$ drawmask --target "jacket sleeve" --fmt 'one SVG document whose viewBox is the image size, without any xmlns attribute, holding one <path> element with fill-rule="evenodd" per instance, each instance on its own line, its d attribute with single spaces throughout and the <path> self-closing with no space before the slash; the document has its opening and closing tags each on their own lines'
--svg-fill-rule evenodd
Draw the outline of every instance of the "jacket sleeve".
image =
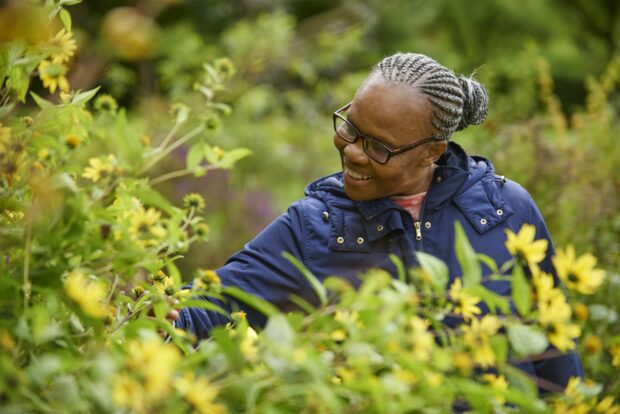
<svg viewBox="0 0 620 414">
<path fill-rule="evenodd" d="M 543 359 L 534 363 L 535 372 L 537 377 L 543 380 L 554 384 L 563 388 L 568 384 L 570 377 L 579 377 L 583 378 L 584 374 L 580 358 L 576 352 L 570 352 Z M 549 241 L 549 244 L 546 256 L 540 266 L 542 270 L 553 275 L 557 285 L 560 283 L 556 273 L 552 262 L 552 258 L 555 254 L 555 250 L 549 233 L 541 213 L 532 198 L 528 193 L 529 203 L 529 216 L 528 221 L 536 227 L 536 239 L 545 239 Z M 543 394 L 546 390 L 544 384 L 539 384 L 539 388 Z M 549 352 L 556 353 L 557 349 L 550 345 Z"/>
<path fill-rule="evenodd" d="M 283 252 L 288 252 L 304 264 L 304 256 L 303 252 L 304 240 L 303 217 L 301 203 L 297 202 L 290 206 L 288 211 L 275 220 L 255 238 L 229 259 L 224 266 L 216 270 L 223 286 L 235 286 L 246 292 L 257 296 L 273 304 L 282 310 L 286 310 L 291 306 L 290 295 L 295 294 L 303 297 L 307 282 L 291 262 L 282 256 Z M 208 337 L 212 328 L 227 323 L 228 318 L 216 312 L 199 308 L 183 308 L 174 326 L 194 332 L 198 339 Z M 246 312 L 248 320 L 252 325 L 264 325 L 266 318 L 259 312 L 247 305 L 227 297 L 225 302 L 210 298 L 205 298 L 227 311 L 242 310 Z"/>
</svg>

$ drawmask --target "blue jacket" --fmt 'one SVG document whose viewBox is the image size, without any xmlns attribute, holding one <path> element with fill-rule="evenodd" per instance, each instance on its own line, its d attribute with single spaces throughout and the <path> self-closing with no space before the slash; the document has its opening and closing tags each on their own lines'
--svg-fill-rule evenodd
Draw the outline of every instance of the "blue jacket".
<svg viewBox="0 0 620 414">
<path fill-rule="evenodd" d="M 415 227 L 411 215 L 388 198 L 366 201 L 352 201 L 344 192 L 341 173 L 330 175 L 307 185 L 304 198 L 292 204 L 289 209 L 217 270 L 223 286 L 236 286 L 247 292 L 260 296 L 285 311 L 295 309 L 289 298 L 292 293 L 312 303 L 316 303 L 314 292 L 300 272 L 281 253 L 290 252 L 320 280 L 337 274 L 355 285 L 359 283 L 356 275 L 371 268 L 382 268 L 396 276 L 397 271 L 388 255 L 394 252 L 408 267 L 417 265 L 414 252 L 421 251 L 434 255 L 446 263 L 450 272 L 450 283 L 462 272 L 454 251 L 454 223 L 459 220 L 476 252 L 486 254 L 501 265 L 512 257 L 505 247 L 505 228 L 517 232 L 525 222 L 535 225 L 538 238 L 550 239 L 545 223 L 531 196 L 519 185 L 495 174 L 492 164 L 481 157 L 470 157 L 456 144 L 451 142 L 446 152 L 440 159 L 420 213 L 419 232 Z M 519 366 L 529 374 L 565 387 L 570 376 L 583 376 L 581 365 L 575 353 Z M 177 327 L 191 330 L 200 338 L 207 337 L 212 327 L 229 322 L 224 316 L 204 309 L 186 308 L 180 312 Z M 490 281 L 484 283 L 486 287 L 502 295 L 510 296 L 510 283 L 506 281 Z M 239 304 L 253 324 L 264 324 L 264 317 L 252 308 Z M 547 272 L 553 272 L 551 260 L 554 252 L 550 241 L 547 257 L 540 266 Z M 225 309 L 230 309 L 225 303 L 214 301 Z"/>
</svg>

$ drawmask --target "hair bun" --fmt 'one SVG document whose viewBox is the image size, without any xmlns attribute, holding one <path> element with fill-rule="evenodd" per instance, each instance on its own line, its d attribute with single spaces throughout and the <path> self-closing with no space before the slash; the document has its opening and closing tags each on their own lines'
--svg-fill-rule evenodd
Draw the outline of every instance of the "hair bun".
<svg viewBox="0 0 620 414">
<path fill-rule="evenodd" d="M 479 82 L 472 78 L 461 76 L 457 77 L 462 88 L 464 97 L 463 104 L 462 118 L 456 130 L 461 130 L 472 124 L 477 125 L 482 123 L 486 119 L 488 111 L 488 96 L 486 90 Z"/>
</svg>

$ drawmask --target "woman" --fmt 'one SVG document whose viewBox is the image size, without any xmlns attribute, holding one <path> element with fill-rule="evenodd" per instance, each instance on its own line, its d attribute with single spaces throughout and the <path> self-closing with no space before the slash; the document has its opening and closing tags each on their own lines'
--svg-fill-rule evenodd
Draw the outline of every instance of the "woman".
<svg viewBox="0 0 620 414">
<path fill-rule="evenodd" d="M 322 178 L 307 187 L 305 197 L 298 201 L 217 271 L 223 286 L 235 286 L 259 296 L 285 310 L 294 308 L 289 298 L 294 294 L 310 302 L 316 302 L 312 288 L 291 262 L 282 256 L 282 251 L 292 254 L 320 280 L 332 275 L 339 275 L 354 284 L 358 283 L 357 274 L 372 268 L 382 268 L 395 275 L 397 271 L 389 257 L 391 253 L 398 255 L 406 266 L 416 266 L 415 252 L 423 251 L 444 260 L 450 271 L 450 283 L 462 273 L 454 251 L 455 220 L 462 225 L 475 251 L 488 255 L 498 263 L 504 263 L 512 257 L 505 248 L 506 228 L 516 233 L 524 223 L 534 224 L 538 238 L 549 240 L 549 235 L 540 213 L 529 194 L 517 184 L 495 174 L 491 162 L 479 157 L 470 157 L 450 139 L 453 133 L 470 125 L 482 123 L 486 117 L 488 99 L 484 89 L 476 80 L 459 76 L 427 56 L 409 53 L 399 53 L 381 60 L 358 90 L 353 101 L 334 113 L 334 144 L 341 157 L 342 172 Z M 522 364 L 521 368 L 532 375 L 562 386 L 566 385 L 569 377 L 583 375 L 577 355 L 568 354 L 560 357 Z M 201 309 L 183 309 L 175 326 L 192 330 L 199 338 L 207 336 L 211 328 L 228 322 L 222 315 Z M 485 287 L 505 296 L 511 294 L 509 281 L 486 282 Z M 263 315 L 240 304 L 253 324 L 264 324 Z M 552 272 L 553 247 L 550 242 L 546 258 L 541 264 L 543 271 Z"/>
</svg>

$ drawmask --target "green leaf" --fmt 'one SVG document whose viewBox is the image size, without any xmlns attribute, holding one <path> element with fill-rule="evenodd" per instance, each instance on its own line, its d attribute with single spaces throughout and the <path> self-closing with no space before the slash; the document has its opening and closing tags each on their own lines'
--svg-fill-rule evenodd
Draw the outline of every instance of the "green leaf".
<svg viewBox="0 0 620 414">
<path fill-rule="evenodd" d="M 223 315 L 228 316 L 229 313 L 224 310 L 220 307 L 209 301 L 204 299 L 189 299 L 182 302 L 183 307 L 201 308 L 207 310 L 214 311 Z"/>
<path fill-rule="evenodd" d="M 494 292 L 488 289 L 481 285 L 480 285 L 469 288 L 467 292 L 473 295 L 479 296 L 484 303 L 488 305 L 491 312 L 496 313 L 498 307 L 502 313 L 506 315 L 510 313 L 510 305 L 509 300 L 505 297 Z"/>
<path fill-rule="evenodd" d="M 327 292 L 325 286 L 294 256 L 287 252 L 283 252 L 282 256 L 288 260 L 299 270 L 309 283 L 313 289 L 319 299 L 321 306 L 326 306 L 327 302 Z"/>
<path fill-rule="evenodd" d="M 287 318 L 282 314 L 278 314 L 269 319 L 263 332 L 262 336 L 269 339 L 280 346 L 290 349 L 294 346 L 295 337 L 295 333 L 288 322 Z"/>
<path fill-rule="evenodd" d="M 511 280 L 511 291 L 512 299 L 518 312 L 522 316 L 527 316 L 531 309 L 532 304 L 531 291 L 531 287 L 527 279 L 521 266 L 515 265 L 513 269 Z"/>
<path fill-rule="evenodd" d="M 216 162 L 219 167 L 225 169 L 229 169 L 233 168 L 234 164 L 238 161 L 252 154 L 251 150 L 247 148 L 236 148 L 230 151 L 226 151 L 220 160 Z"/>
<path fill-rule="evenodd" d="M 39 96 L 35 93 L 34 92 L 30 92 L 30 94 L 34 100 L 37 105 L 42 109 L 46 109 L 53 108 L 55 105 L 49 101 L 46 100 Z"/>
<path fill-rule="evenodd" d="M 499 270 L 496 263 L 492 258 L 487 255 L 478 252 L 477 256 L 478 260 L 483 263 L 495 274 L 499 274 Z"/>
<path fill-rule="evenodd" d="M 186 163 L 187 169 L 193 170 L 200 165 L 204 158 L 205 150 L 205 142 L 198 142 L 192 145 L 188 151 L 186 159 Z"/>
<path fill-rule="evenodd" d="M 519 356 L 526 356 L 539 354 L 545 351 L 549 344 L 545 334 L 531 326 L 520 324 L 512 324 L 507 327 L 508 337 L 512 348 Z"/>
<path fill-rule="evenodd" d="M 155 190 L 149 187 L 142 187 L 129 191 L 128 193 L 140 199 L 143 203 L 157 208 L 165 212 L 170 215 L 172 215 L 175 213 L 175 209 L 165 197 Z"/>
<path fill-rule="evenodd" d="M 97 87 L 88 91 L 80 92 L 73 96 L 71 103 L 73 105 L 77 106 L 81 106 L 93 98 L 100 88 L 100 86 L 97 86 Z"/>
<path fill-rule="evenodd" d="M 481 279 L 482 272 L 481 267 L 476 254 L 468 240 L 464 230 L 462 226 L 459 222 L 455 222 L 455 248 L 458 261 L 460 263 L 463 273 L 463 281 L 464 287 L 471 287 L 479 284 Z"/>
<path fill-rule="evenodd" d="M 15 106 L 15 103 L 10 103 L 0 107 L 0 119 L 2 119 L 11 113 L 11 112 Z M 0 83 L 1 85 L 1 80 Z"/>
<path fill-rule="evenodd" d="M 59 16 L 63 24 L 63 25 L 67 31 L 71 31 L 72 26 L 72 22 L 70 13 L 66 10 L 62 9 L 59 14 Z"/>
<path fill-rule="evenodd" d="M 441 260 L 429 254 L 422 252 L 416 252 L 416 257 L 422 269 L 427 272 L 430 277 L 433 289 L 438 292 L 444 292 L 449 279 L 449 271 L 447 265 Z"/>
<path fill-rule="evenodd" d="M 397 269 L 398 279 L 402 282 L 406 282 L 406 273 L 404 265 L 402 261 L 398 256 L 394 254 L 390 254 L 389 257 L 392 262 L 396 268 Z"/>
<path fill-rule="evenodd" d="M 265 300 L 256 296 L 246 292 L 238 288 L 233 286 L 229 286 L 222 289 L 222 293 L 232 297 L 248 305 L 268 317 L 271 317 L 281 312 L 273 305 Z"/>
</svg>

